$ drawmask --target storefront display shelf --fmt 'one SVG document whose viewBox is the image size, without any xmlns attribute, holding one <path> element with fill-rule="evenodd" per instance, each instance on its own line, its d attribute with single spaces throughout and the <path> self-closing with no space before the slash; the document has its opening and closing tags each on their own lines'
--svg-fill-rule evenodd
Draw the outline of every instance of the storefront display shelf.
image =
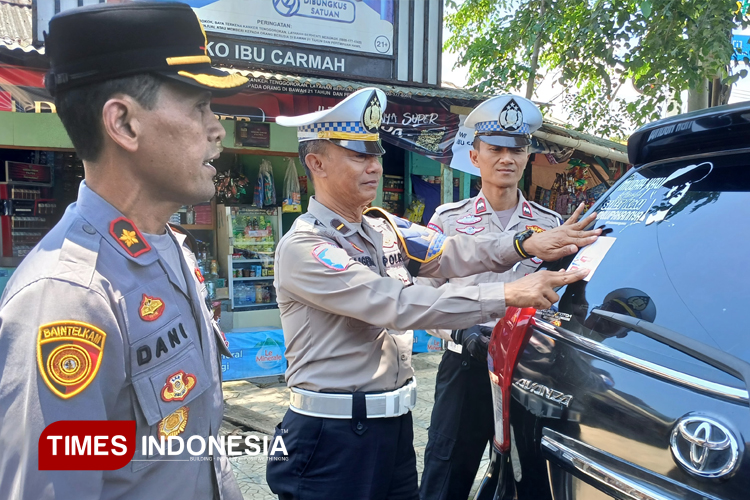
<svg viewBox="0 0 750 500">
<path fill-rule="evenodd" d="M 274 277 L 273 276 L 267 277 L 268 276 L 263 276 L 261 277 L 233 277 L 232 279 L 235 281 L 273 281 Z"/>
<path fill-rule="evenodd" d="M 192 224 L 194 225 L 182 225 L 183 228 L 187 230 L 214 230 L 214 226 L 212 225 L 198 225 Z"/>
<path fill-rule="evenodd" d="M 273 260 L 273 256 L 270 256 L 266 259 L 254 259 L 236 258 L 232 258 L 232 263 L 261 263 L 265 262 L 270 259 L 271 260 Z"/>
<path fill-rule="evenodd" d="M 234 306 L 234 310 L 250 310 L 269 309 L 278 307 L 276 302 L 271 302 L 269 303 L 255 303 L 239 305 L 235 304 Z"/>
</svg>

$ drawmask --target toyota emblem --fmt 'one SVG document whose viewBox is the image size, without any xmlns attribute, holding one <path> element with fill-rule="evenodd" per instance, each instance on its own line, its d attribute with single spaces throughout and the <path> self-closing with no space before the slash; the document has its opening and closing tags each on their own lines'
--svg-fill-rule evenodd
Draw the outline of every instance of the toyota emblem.
<svg viewBox="0 0 750 500">
<path fill-rule="evenodd" d="M 723 425 L 709 418 L 697 416 L 690 416 L 682 418 L 673 429 L 670 440 L 672 453 L 676 461 L 690 473 L 700 477 L 715 478 L 725 476 L 734 470 L 738 462 L 738 446 L 737 441 L 731 432 Z"/>
</svg>

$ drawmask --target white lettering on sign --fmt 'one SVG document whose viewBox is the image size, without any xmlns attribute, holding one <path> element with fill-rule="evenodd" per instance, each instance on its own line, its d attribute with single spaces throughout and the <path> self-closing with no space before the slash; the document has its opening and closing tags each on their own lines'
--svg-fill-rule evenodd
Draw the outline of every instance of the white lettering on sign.
<svg viewBox="0 0 750 500">
<path fill-rule="evenodd" d="M 215 48 L 215 52 L 218 57 L 226 57 L 229 55 L 230 49 L 229 51 L 229 46 L 225 43 L 218 43 Z"/>
</svg>

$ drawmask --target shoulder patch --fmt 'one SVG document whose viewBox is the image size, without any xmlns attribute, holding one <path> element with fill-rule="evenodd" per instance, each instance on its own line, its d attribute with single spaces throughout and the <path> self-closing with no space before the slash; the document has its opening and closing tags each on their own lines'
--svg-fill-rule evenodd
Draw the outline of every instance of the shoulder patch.
<svg viewBox="0 0 750 500">
<path fill-rule="evenodd" d="M 374 207 L 367 210 L 365 214 L 384 219 L 393 229 L 401 242 L 404 252 L 409 259 L 422 263 L 429 262 L 438 257 L 442 252 L 446 236 L 440 232 L 434 230 L 430 228 L 415 224 L 405 219 L 391 215 L 379 208 Z"/>
<path fill-rule="evenodd" d="M 427 224 L 427 227 L 437 232 L 442 234 L 443 232 L 443 231 L 440 227 L 435 224 L 430 222 L 430 223 Z"/>
<path fill-rule="evenodd" d="M 70 320 L 46 323 L 38 328 L 37 349 L 37 359 L 39 372 L 47 387 L 55 394 L 63 399 L 69 399 L 83 391 L 95 378 L 101 365 L 106 337 L 106 333 L 91 324 Z"/>
<path fill-rule="evenodd" d="M 457 209 L 462 207 L 471 201 L 471 197 L 466 199 L 455 202 L 443 204 L 436 208 L 435 213 L 440 214 L 453 209 Z"/>
<path fill-rule="evenodd" d="M 150 246 L 133 222 L 124 217 L 120 217 L 111 222 L 110 227 L 110 234 L 125 251 L 133 257 L 137 257 L 151 250 Z"/>
<path fill-rule="evenodd" d="M 350 259 L 346 251 L 329 243 L 324 243 L 315 247 L 312 251 L 313 257 L 319 262 L 328 268 L 337 271 L 344 271 L 349 267 Z"/>
</svg>

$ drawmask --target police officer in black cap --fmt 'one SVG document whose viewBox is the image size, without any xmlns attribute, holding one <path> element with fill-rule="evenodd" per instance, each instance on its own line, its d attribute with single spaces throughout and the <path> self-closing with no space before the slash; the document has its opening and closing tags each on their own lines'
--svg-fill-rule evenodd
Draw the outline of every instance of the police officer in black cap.
<svg viewBox="0 0 750 500">
<path fill-rule="evenodd" d="M 84 165 L 86 178 L 81 185 L 77 202 L 68 208 L 63 218 L 25 259 L 11 279 L 0 302 L 0 499 L 242 499 L 226 456 L 191 460 L 186 451 L 169 457 L 141 447 L 145 438 L 217 437 L 223 414 L 219 355 L 229 353 L 204 300 L 206 292 L 191 246 L 191 237 L 166 225 L 179 206 L 207 201 L 214 195 L 212 160 L 218 157 L 225 131 L 210 109 L 210 96 L 240 91 L 247 79 L 211 68 L 203 27 L 189 6 L 177 3 L 131 3 L 78 8 L 53 17 L 45 44 L 51 67 L 46 80 L 61 119 Z M 45 426 L 60 420 L 131 420 L 136 422 L 136 455 L 129 465 L 114 471 L 38 471 L 38 440 Z"/>
</svg>

